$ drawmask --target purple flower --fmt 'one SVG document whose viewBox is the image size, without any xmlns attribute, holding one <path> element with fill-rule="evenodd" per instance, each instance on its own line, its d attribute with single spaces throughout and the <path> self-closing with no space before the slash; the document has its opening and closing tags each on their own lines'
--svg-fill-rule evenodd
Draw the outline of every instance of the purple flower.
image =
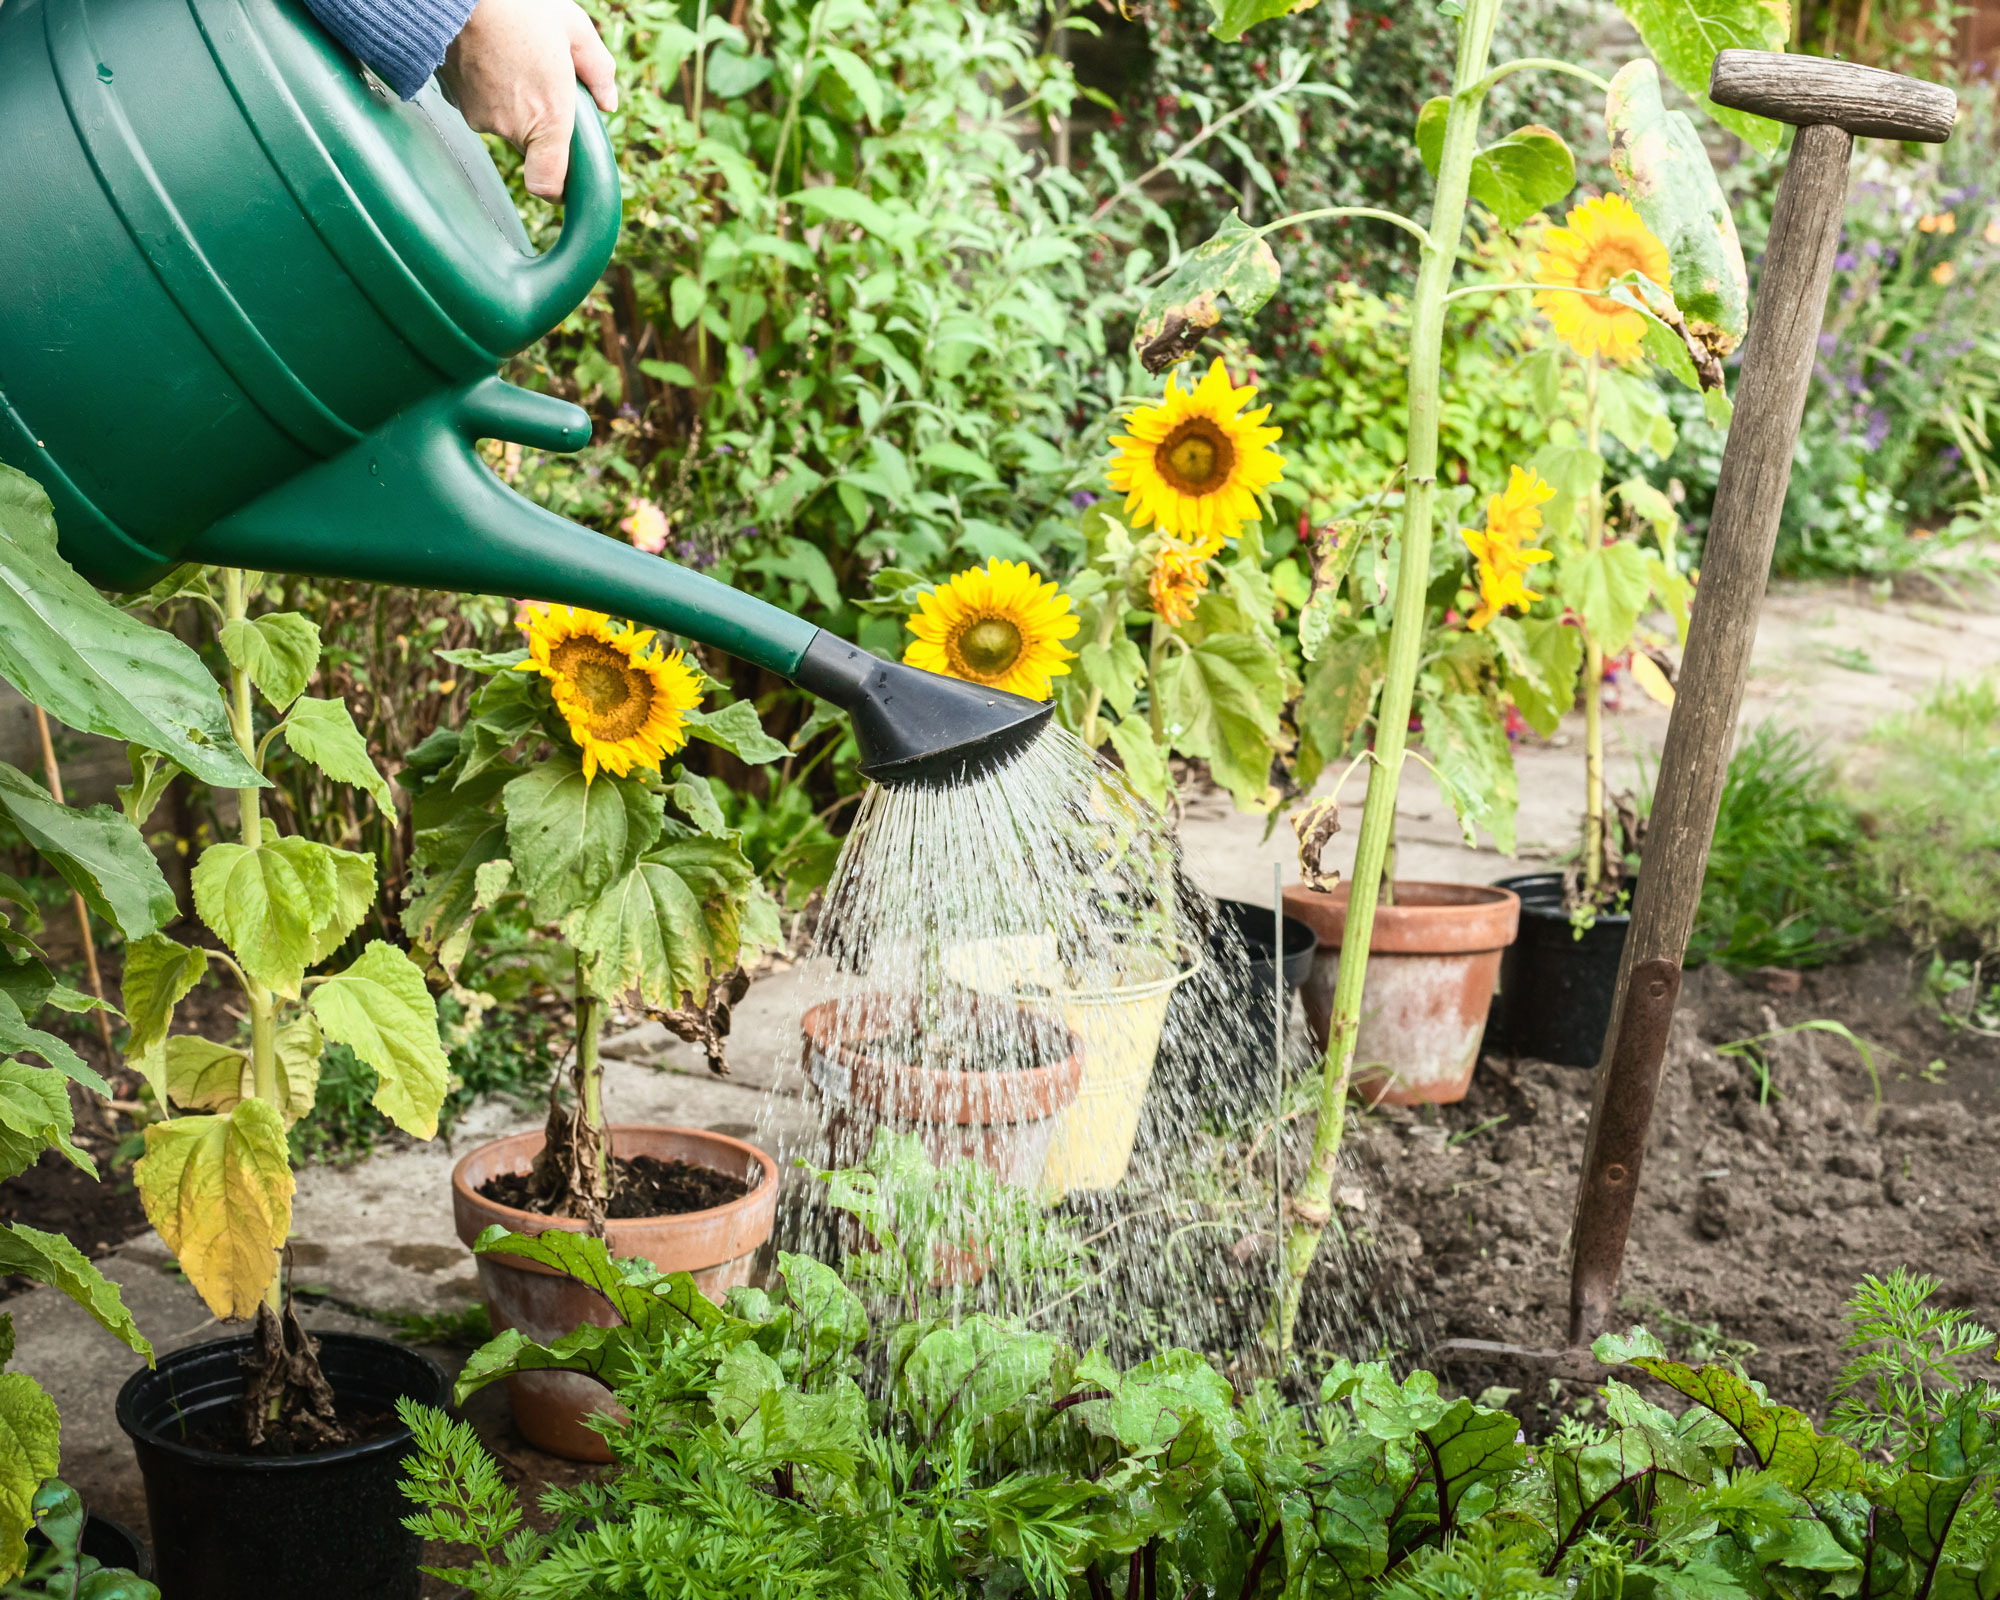
<svg viewBox="0 0 2000 1600">
<path fill-rule="evenodd" d="M 1836 255 L 1834 262 L 1835 271 L 1853 271 L 1859 265 L 1859 258 L 1853 251 L 1843 250 Z"/>
<path fill-rule="evenodd" d="M 1944 465 L 1951 467 L 1958 465 L 1962 459 L 1962 452 L 1955 444 L 1946 447 L 1942 453 L 1941 459 Z"/>
<path fill-rule="evenodd" d="M 733 447 L 726 443 L 719 443 L 715 447 L 717 453 L 723 455 L 728 455 L 733 454 Z"/>
<path fill-rule="evenodd" d="M 754 539 L 760 536 L 760 530 L 757 524 L 745 525 L 740 536 L 750 539 Z"/>
<path fill-rule="evenodd" d="M 1883 253 L 1883 244 L 1878 240 L 1870 239 L 1864 242 L 1862 253 L 1870 260 L 1881 260 Z"/>
<path fill-rule="evenodd" d="M 629 400 L 620 405 L 617 414 L 622 418 L 629 420 L 636 420 L 640 414 L 638 410 Z"/>
<path fill-rule="evenodd" d="M 1866 449 L 1871 453 L 1879 450 L 1886 442 L 1891 430 L 1891 421 L 1886 412 L 1878 408 L 1869 413 L 1868 426 L 1864 441 Z"/>
<path fill-rule="evenodd" d="M 1818 345 L 1822 354 L 1831 355 L 1836 350 L 1838 343 L 1838 335 L 1832 332 L 1823 331 L 1818 337 Z"/>
<path fill-rule="evenodd" d="M 1096 503 L 1098 496 L 1088 490 L 1077 490 L 1070 495 L 1070 502 L 1075 509 L 1080 510 L 1085 509 Z"/>
<path fill-rule="evenodd" d="M 704 568 L 712 564 L 712 559 L 709 553 L 692 541 L 684 540 L 677 542 L 675 547 L 676 555 L 682 564 L 698 568 Z"/>
</svg>

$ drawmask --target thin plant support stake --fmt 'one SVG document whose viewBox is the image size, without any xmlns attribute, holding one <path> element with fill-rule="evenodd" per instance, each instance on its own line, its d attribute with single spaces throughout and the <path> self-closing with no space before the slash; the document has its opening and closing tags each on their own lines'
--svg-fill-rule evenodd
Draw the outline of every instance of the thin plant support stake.
<svg viewBox="0 0 2000 1600">
<path fill-rule="evenodd" d="M 95 1018 L 108 1074 L 118 1061 L 108 1015 L 104 1008 L 105 994 L 96 947 L 90 925 L 88 908 L 81 891 L 72 890 L 72 907 L 84 957 L 91 994 L 99 1003 Z M 33 710 L 40 743 L 46 781 L 52 798 L 59 807 L 66 803 L 59 765 L 54 748 L 48 717 L 40 705 L 34 705 Z"/>
<path fill-rule="evenodd" d="M 1951 135 L 1957 102 L 1950 89 L 1853 63 L 1748 50 L 1724 50 L 1715 60 L 1709 97 L 1717 104 L 1786 122 L 1797 128 L 1777 202 L 1743 357 L 1733 425 L 1728 435 L 1683 662 L 1664 748 L 1620 974 L 1620 994 L 1598 1076 L 1575 1209 L 1569 1334 L 1572 1347 L 1587 1344 L 1604 1330 L 1611 1314 L 1688 938 L 1692 929 L 1818 342 L 1845 206 L 1853 141 L 1860 134 L 1941 144 Z"/>
<path fill-rule="evenodd" d="M 1273 1085 L 1272 1089 L 1274 1193 L 1274 1292 L 1283 1294 L 1284 1188 L 1282 1160 L 1286 1004 L 1282 860 L 1273 860 L 1273 872 Z"/>
<path fill-rule="evenodd" d="M 1391 838 L 1425 620 L 1425 594 L 1435 522 L 1442 338 L 1447 294 L 1458 260 L 1489 59 L 1501 0 L 1467 0 L 1459 20 L 1458 53 L 1432 211 L 1412 301 L 1404 515 L 1387 664 L 1375 725 L 1375 744 L 1352 878 L 1310 1162 L 1288 1208 L 1289 1230 L 1284 1242 L 1281 1291 L 1264 1335 L 1282 1353 L 1290 1350 L 1305 1280 L 1330 1217 L 1333 1187 L 1344 1123 L 1345 1098 L 1355 1053 L 1369 946 Z"/>
</svg>

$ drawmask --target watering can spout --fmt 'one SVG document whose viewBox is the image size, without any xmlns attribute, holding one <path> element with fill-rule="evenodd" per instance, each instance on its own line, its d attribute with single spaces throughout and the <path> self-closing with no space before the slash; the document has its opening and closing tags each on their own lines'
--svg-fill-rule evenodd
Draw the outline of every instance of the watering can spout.
<svg viewBox="0 0 2000 1600">
<path fill-rule="evenodd" d="M 574 450 L 590 437 L 589 417 L 567 403 L 486 378 L 429 398 L 398 414 L 346 452 L 297 475 L 197 536 L 183 558 L 219 565 L 531 599 L 585 607 L 700 641 L 785 677 L 851 713 L 865 775 L 880 781 L 944 782 L 977 774 L 1014 756 L 1048 723 L 1052 706 L 879 659 L 805 621 L 701 573 L 649 555 L 560 518 L 513 492 L 479 459 L 477 440 L 493 438 L 547 450 Z"/>
</svg>

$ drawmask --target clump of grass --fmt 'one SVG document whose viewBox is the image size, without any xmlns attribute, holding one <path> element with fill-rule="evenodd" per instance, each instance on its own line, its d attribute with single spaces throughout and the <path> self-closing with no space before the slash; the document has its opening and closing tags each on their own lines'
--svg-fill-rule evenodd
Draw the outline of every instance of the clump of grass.
<svg viewBox="0 0 2000 1600">
<path fill-rule="evenodd" d="M 1974 958 L 2000 950 L 2000 676 L 1940 686 L 1912 711 L 1889 719 L 1869 736 L 1876 758 L 1862 790 L 1863 862 L 1874 895 L 1886 906 L 1896 926 L 1921 949 Z"/>
<path fill-rule="evenodd" d="M 1851 950 L 1880 929 L 1883 920 L 1869 893 L 1871 886 L 1860 862 L 1864 831 L 1854 808 L 1840 795 L 1833 767 L 1800 732 L 1767 722 L 1754 729 L 1731 758 L 1688 957 L 1690 965 L 1711 960 L 1733 967 L 1821 965 Z"/>
</svg>

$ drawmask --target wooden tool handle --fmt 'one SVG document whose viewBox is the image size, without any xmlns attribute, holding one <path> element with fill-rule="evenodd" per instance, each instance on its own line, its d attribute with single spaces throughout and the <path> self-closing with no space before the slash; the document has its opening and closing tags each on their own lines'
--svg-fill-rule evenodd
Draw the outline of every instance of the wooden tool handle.
<svg viewBox="0 0 2000 1600">
<path fill-rule="evenodd" d="M 1800 128 L 1781 187 L 1743 358 L 1735 415 L 1725 448 L 1676 697 L 1663 752 L 1619 979 L 1620 996 L 1599 1073 L 1574 1222 L 1570 1338 L 1584 1344 L 1603 1330 L 1615 1287 L 1682 962 L 1695 915 L 1817 347 L 1842 222 L 1853 140 L 1844 128 L 1824 123 Z M 1627 1032 L 1635 977 L 1642 971 L 1655 983 L 1670 980 L 1664 1020 Z M 1615 1190 L 1619 1204 L 1593 1203 Z M 1619 1184 L 1608 1183 L 1614 1166 L 1623 1172 Z"/>
<path fill-rule="evenodd" d="M 1943 144 L 1952 132 L 1957 112 L 1956 95 L 1947 87 L 1868 66 L 1812 56 L 1732 49 L 1719 52 L 1712 70 L 1709 98 L 1716 104 L 1802 127 L 1827 123 L 1854 135 Z"/>
</svg>

